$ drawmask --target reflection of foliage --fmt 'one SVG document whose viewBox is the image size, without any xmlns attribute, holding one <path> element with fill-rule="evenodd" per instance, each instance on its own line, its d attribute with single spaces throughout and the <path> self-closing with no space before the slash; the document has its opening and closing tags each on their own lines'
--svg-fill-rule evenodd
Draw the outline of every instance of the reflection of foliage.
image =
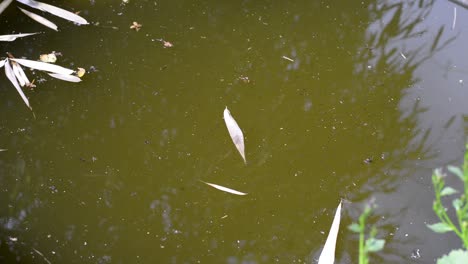
<svg viewBox="0 0 468 264">
<path fill-rule="evenodd" d="M 370 84 L 373 89 L 379 89 L 379 93 L 383 95 L 386 100 L 393 100 L 401 97 L 406 89 L 415 83 L 414 72 L 420 64 L 430 58 L 438 51 L 446 47 L 455 37 L 444 40 L 444 25 L 440 26 L 432 42 L 419 44 L 418 40 L 425 34 L 429 34 L 428 29 L 422 27 L 420 22 L 431 13 L 434 0 L 413 2 L 401 1 L 379 1 L 373 2 L 369 5 L 370 15 L 374 20 L 367 30 L 366 45 L 357 55 L 355 74 L 359 76 L 359 79 L 365 81 L 361 86 L 366 86 Z M 391 159 L 393 164 L 405 164 L 405 158 L 416 156 L 420 159 L 430 159 L 433 155 L 427 145 L 430 131 L 422 131 L 415 127 L 410 132 L 402 130 L 399 142 L 394 142 L 393 146 L 399 146 L 400 151 L 406 153 L 405 157 L 401 155 L 385 156 Z M 420 106 L 417 100 L 411 109 L 405 109 L 406 114 L 396 112 L 399 125 L 405 130 L 409 127 L 413 127 L 419 114 L 427 110 Z M 391 177 L 378 177 L 377 181 L 380 187 L 384 187 L 387 191 L 391 190 Z M 382 127 L 375 127 L 383 132 L 388 125 L 385 121 Z M 407 45 L 414 48 L 407 49 Z"/>
<path fill-rule="evenodd" d="M 424 18 L 428 16 L 432 9 L 435 0 L 428 1 L 410 2 L 381 1 L 372 3 L 369 8 L 371 12 L 377 19 L 370 27 L 368 34 L 367 52 L 362 52 L 360 60 L 365 61 L 376 59 L 376 67 L 384 69 L 390 72 L 394 72 L 398 73 L 405 72 L 412 73 L 419 64 L 428 59 L 436 52 L 447 46 L 456 37 L 453 37 L 441 43 L 441 39 L 443 35 L 445 26 L 440 26 L 434 39 L 428 50 L 424 48 L 428 47 L 426 42 L 415 49 L 404 51 L 400 44 L 405 41 L 410 41 L 419 38 L 424 34 L 429 32 L 425 29 L 420 29 L 419 27 Z M 427 52 L 427 54 L 421 54 L 421 52 Z"/>
</svg>

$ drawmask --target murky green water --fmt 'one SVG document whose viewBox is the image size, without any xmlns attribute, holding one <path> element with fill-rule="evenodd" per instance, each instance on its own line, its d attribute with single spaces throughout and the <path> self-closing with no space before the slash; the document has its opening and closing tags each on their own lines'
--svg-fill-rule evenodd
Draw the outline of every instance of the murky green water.
<svg viewBox="0 0 468 264">
<path fill-rule="evenodd" d="M 373 256 L 373 263 L 434 263 L 434 259 L 461 245 L 454 235 L 434 235 L 424 224 L 437 221 L 431 209 L 433 196 L 430 178 L 432 168 L 461 161 L 464 151 L 468 90 L 463 81 L 468 72 L 467 37 L 468 11 L 458 6 L 455 29 L 451 30 L 454 4 L 447 2 L 349 1 L 341 4 L 315 1 L 131 1 L 127 6 L 116 0 L 55 4 L 81 13 L 94 26 L 78 27 L 52 16 L 62 31 L 55 33 L 35 23 L 12 6 L 0 16 L 1 33 L 47 31 L 40 35 L 1 45 L 3 51 L 33 59 L 44 53 L 59 51 L 64 55 L 57 60 L 61 66 L 92 68 L 79 84 L 60 82 L 38 72 L 27 75 L 47 80 L 28 93 L 36 118 L 28 110 L 4 75 L 0 75 L 0 148 L 9 149 L 0 156 L 0 263 L 204 263 L 316 263 L 340 198 L 346 199 L 337 249 L 338 263 L 356 263 L 357 237 L 344 227 L 356 220 L 365 203 L 373 199 L 379 207 L 373 220 L 388 243 L 385 250 Z M 245 134 L 247 165 L 243 163 L 229 136 L 222 117 L 225 106 L 229 108 Z M 204 185 L 200 180 L 211 182 L 246 192 L 248 196 L 235 196 Z M 129 28 L 134 20 L 144 25 L 138 33 Z M 174 46 L 166 49 L 158 38 L 171 42 Z M 416 251 L 420 251 L 420 258 L 411 259 Z"/>
</svg>

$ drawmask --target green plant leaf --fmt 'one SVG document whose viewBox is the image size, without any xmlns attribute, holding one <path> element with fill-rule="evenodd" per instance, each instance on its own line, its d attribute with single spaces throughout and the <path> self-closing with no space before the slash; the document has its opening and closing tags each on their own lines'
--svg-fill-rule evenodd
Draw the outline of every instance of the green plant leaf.
<svg viewBox="0 0 468 264">
<path fill-rule="evenodd" d="M 370 252 L 376 252 L 382 250 L 385 244 L 385 240 L 381 239 L 369 238 L 371 239 L 367 239 L 365 245 L 367 251 Z"/>
<path fill-rule="evenodd" d="M 468 251 L 465 251 L 461 249 L 457 249 L 459 250 L 453 250 L 447 255 L 445 255 L 437 260 L 437 264 L 451 264 L 468 263 Z"/>
<path fill-rule="evenodd" d="M 458 192 L 458 191 L 451 187 L 445 187 L 440 193 L 441 196 L 445 196 L 454 194 Z"/>
<path fill-rule="evenodd" d="M 435 224 L 429 225 L 427 225 L 431 230 L 437 233 L 444 233 L 452 231 L 452 228 L 448 225 L 446 223 L 440 222 Z"/>
<path fill-rule="evenodd" d="M 458 167 L 450 165 L 448 166 L 447 167 L 448 171 L 449 171 L 457 176 L 463 181 L 464 177 L 463 171 Z"/>
<path fill-rule="evenodd" d="M 361 229 L 362 228 L 358 225 L 360 224 L 354 223 L 353 223 L 349 225 L 348 228 L 351 231 L 356 233 L 360 233 Z"/>
<path fill-rule="evenodd" d="M 462 206 L 462 202 L 461 200 L 457 198 L 458 199 L 454 199 L 452 202 L 452 204 L 456 211 L 459 211 L 460 210 Z"/>
</svg>

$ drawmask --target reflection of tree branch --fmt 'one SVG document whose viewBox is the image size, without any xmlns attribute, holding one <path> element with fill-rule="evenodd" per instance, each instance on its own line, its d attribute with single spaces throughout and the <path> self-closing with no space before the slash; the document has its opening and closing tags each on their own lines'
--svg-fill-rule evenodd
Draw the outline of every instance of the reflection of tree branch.
<svg viewBox="0 0 468 264">
<path fill-rule="evenodd" d="M 468 9 L 468 0 L 448 0 L 458 5 L 467 9 Z"/>
</svg>

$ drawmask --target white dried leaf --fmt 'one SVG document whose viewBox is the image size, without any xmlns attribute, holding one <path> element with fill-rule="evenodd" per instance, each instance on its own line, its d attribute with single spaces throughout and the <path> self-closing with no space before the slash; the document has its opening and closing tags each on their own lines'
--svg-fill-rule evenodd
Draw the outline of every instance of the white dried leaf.
<svg viewBox="0 0 468 264">
<path fill-rule="evenodd" d="M 73 13 L 64 9 L 48 4 L 32 0 L 16 0 L 19 2 L 29 6 L 36 9 L 43 11 L 48 12 L 54 15 L 73 22 L 82 25 L 88 24 L 88 23 L 85 19 L 80 16 Z"/>
<path fill-rule="evenodd" d="M 318 264 L 333 264 L 335 259 L 335 251 L 338 233 L 340 224 L 341 214 L 341 207 L 342 203 L 340 201 L 340 203 L 336 210 L 333 222 L 323 249 L 318 261 Z"/>
<path fill-rule="evenodd" d="M 230 113 L 230 112 L 227 107 L 226 107 L 224 111 L 224 120 L 231 138 L 237 149 L 244 161 L 245 164 L 246 162 L 245 154 L 244 137 L 242 131 L 235 120 Z"/>
<path fill-rule="evenodd" d="M 0 68 L 4 66 L 4 65 L 7 61 L 7 59 L 6 59 L 2 61 L 0 61 Z"/>
<path fill-rule="evenodd" d="M 47 19 L 41 16 L 34 13 L 18 7 L 22 12 L 32 19 L 39 23 L 56 31 L 58 31 L 58 27 L 54 23 Z"/>
<path fill-rule="evenodd" d="M 242 195 L 240 196 L 247 195 L 247 193 L 240 192 L 236 190 L 222 186 L 215 184 L 202 181 L 204 183 L 212 187 L 222 191 L 237 195 Z"/>
<path fill-rule="evenodd" d="M 15 75 L 21 86 L 29 85 L 30 82 L 29 81 L 23 70 L 19 64 L 13 61 L 11 61 L 12 68 Z"/>
<path fill-rule="evenodd" d="M 0 5 L 0 14 L 10 5 L 13 0 L 5 0 L 1 2 Z"/>
<path fill-rule="evenodd" d="M 53 73 L 47 73 L 51 76 L 58 79 L 70 82 L 81 82 L 81 79 L 79 77 L 72 75 L 57 74 Z"/>
<path fill-rule="evenodd" d="M 32 33 L 16 34 L 4 35 L 0 35 L 0 41 L 11 41 L 9 42 L 16 40 L 18 38 L 24 37 L 37 34 L 40 32 L 35 32 L 37 33 Z"/>
<path fill-rule="evenodd" d="M 33 69 L 40 70 L 48 72 L 56 73 L 65 75 L 69 75 L 73 73 L 74 71 L 70 69 L 62 67 L 57 65 L 35 61 L 25 59 L 21 59 L 13 58 L 15 59 L 10 59 L 17 62 L 22 65 Z"/>
<path fill-rule="evenodd" d="M 5 66 L 5 73 L 7 77 L 14 86 L 27 106 L 32 110 L 31 105 L 30 107 L 29 101 L 23 92 L 15 77 L 15 75 L 8 61 L 7 61 L 4 66 Z"/>
</svg>

